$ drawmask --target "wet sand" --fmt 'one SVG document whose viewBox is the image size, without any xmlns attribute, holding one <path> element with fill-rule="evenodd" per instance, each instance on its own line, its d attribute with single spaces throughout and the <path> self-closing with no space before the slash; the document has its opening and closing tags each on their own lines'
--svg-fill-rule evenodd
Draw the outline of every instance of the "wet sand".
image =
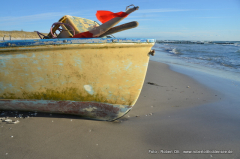
<svg viewBox="0 0 240 159">
<path fill-rule="evenodd" d="M 177 158 L 239 158 L 240 130 L 239 124 L 240 118 L 238 111 L 229 111 L 228 108 L 235 107 L 235 104 L 225 107 L 228 101 L 228 97 L 224 94 L 224 90 L 221 92 L 213 90 L 201 84 L 195 80 L 185 75 L 170 70 L 168 65 L 156 62 L 150 61 L 149 67 L 142 91 L 137 102 L 131 111 L 122 118 L 114 122 L 97 121 L 82 119 L 76 116 L 50 114 L 42 113 L 0 112 L 2 117 L 9 116 L 10 119 L 21 121 L 17 124 L 6 124 L 6 122 L 0 122 L 0 158 L 22 158 L 27 159 L 58 158 L 125 158 L 164 158 L 168 159 Z M 21 118 L 13 118 L 19 114 L 23 114 Z"/>
</svg>

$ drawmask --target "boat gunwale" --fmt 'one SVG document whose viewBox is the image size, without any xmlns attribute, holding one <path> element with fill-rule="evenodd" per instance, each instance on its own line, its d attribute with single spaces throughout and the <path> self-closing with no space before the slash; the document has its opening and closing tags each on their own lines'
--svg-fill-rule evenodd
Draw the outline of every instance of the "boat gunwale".
<svg viewBox="0 0 240 159">
<path fill-rule="evenodd" d="M 13 48 L 20 47 L 39 46 L 47 46 L 52 45 L 56 46 L 63 45 L 82 44 L 105 44 L 122 43 L 120 44 L 127 43 L 125 44 L 133 43 L 137 44 L 142 43 L 155 43 L 156 40 L 154 39 L 133 38 L 62 38 L 60 39 L 40 39 L 22 40 L 12 40 L 0 41 L 0 49 L 3 48 Z"/>
<path fill-rule="evenodd" d="M 9 47 L 0 48 L 0 53 L 3 52 L 1 53 L 11 52 L 11 53 L 15 52 L 19 52 L 31 50 L 31 51 L 38 50 L 65 50 L 82 49 L 100 49 L 121 48 L 132 48 L 145 47 L 149 47 L 149 45 L 153 46 L 155 44 L 153 43 L 115 43 L 109 44 L 111 43 L 106 43 L 104 44 L 73 44 L 63 45 L 65 44 L 57 45 L 47 45 L 29 46 Z"/>
</svg>

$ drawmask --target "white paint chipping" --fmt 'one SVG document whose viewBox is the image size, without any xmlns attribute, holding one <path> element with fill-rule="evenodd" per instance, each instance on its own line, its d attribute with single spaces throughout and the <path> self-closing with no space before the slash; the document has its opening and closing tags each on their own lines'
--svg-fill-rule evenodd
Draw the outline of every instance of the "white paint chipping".
<svg viewBox="0 0 240 159">
<path fill-rule="evenodd" d="M 94 92 L 91 85 L 84 85 L 84 89 L 90 94 L 93 95 L 94 93 Z"/>
</svg>

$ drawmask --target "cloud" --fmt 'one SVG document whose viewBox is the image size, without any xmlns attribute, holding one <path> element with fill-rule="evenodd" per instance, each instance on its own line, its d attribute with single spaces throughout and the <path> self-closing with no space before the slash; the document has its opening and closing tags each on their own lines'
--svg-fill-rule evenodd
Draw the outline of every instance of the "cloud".
<svg viewBox="0 0 240 159">
<path fill-rule="evenodd" d="M 14 16 L 1 17 L 1 22 L 8 22 L 21 21 L 25 22 L 23 21 L 28 21 L 28 22 L 32 21 L 36 21 L 48 19 L 51 19 L 55 17 L 60 17 L 64 15 L 63 13 L 59 12 L 55 12 L 51 13 L 46 13 L 31 15 L 26 16 L 22 16 L 16 17 L 18 16 L 12 17 Z"/>
<path fill-rule="evenodd" d="M 0 17 L 1 19 L 0 24 L 7 25 L 16 24 L 14 25 L 21 23 L 27 23 L 39 21 L 38 22 L 45 20 L 53 20 L 53 22 L 55 22 L 59 20 L 59 19 L 65 15 L 66 15 L 66 12 L 50 12 L 48 13 L 44 13 L 32 15 L 22 16 L 12 16 Z M 79 12 L 70 12 L 72 13 L 67 13 L 69 16 L 69 14 L 72 15 L 79 14 Z M 85 14 L 84 16 L 90 16 Z"/>
<path fill-rule="evenodd" d="M 206 19 L 210 19 L 223 18 L 228 18 L 226 17 L 193 17 L 196 18 L 201 18 Z"/>
<path fill-rule="evenodd" d="M 165 12 L 174 12 L 189 11 L 194 11 L 190 9 L 174 9 L 168 8 L 170 9 L 146 9 L 140 10 L 136 13 L 150 13 Z"/>
</svg>

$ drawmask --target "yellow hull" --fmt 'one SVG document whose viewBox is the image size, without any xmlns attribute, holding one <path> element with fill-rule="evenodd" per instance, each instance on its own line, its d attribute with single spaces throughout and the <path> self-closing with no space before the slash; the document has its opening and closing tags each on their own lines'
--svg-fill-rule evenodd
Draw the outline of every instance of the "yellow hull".
<svg viewBox="0 0 240 159">
<path fill-rule="evenodd" d="M 95 119 L 104 120 L 113 120 L 122 116 L 130 110 L 137 100 L 142 88 L 148 66 L 149 58 L 149 52 L 154 43 L 87 43 L 88 44 L 48 45 L 9 47 L 0 48 L 0 109 L 36 111 L 73 114 Z"/>
</svg>

